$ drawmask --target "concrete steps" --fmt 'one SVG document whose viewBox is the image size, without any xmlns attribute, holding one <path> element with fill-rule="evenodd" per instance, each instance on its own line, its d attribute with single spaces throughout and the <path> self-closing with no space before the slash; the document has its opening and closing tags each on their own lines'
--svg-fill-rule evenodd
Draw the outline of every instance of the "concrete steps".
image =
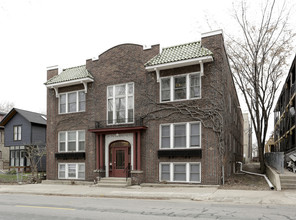
<svg viewBox="0 0 296 220">
<path fill-rule="evenodd" d="M 296 174 L 294 175 L 280 175 L 281 188 L 284 189 L 296 189 Z"/>
<path fill-rule="evenodd" d="M 104 177 L 106 178 L 101 178 L 100 181 L 97 182 L 96 186 L 101 187 L 106 187 L 121 188 L 126 187 L 131 185 L 131 178 L 124 178 L 108 177 Z"/>
</svg>

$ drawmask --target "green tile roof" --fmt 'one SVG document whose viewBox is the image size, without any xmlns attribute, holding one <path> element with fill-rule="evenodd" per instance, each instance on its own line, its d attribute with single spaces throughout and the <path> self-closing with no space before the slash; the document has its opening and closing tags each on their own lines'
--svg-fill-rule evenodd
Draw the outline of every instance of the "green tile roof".
<svg viewBox="0 0 296 220">
<path fill-rule="evenodd" d="M 211 56 L 213 53 L 209 50 L 206 48 L 202 47 L 200 41 L 196 41 L 198 42 L 194 42 L 175 46 L 164 48 L 161 53 L 154 57 L 145 64 L 146 67 L 169 63 L 186 60 L 202 57 L 207 56 Z"/>
<path fill-rule="evenodd" d="M 89 78 L 93 79 L 93 77 L 87 70 L 85 65 L 81 65 L 83 66 L 71 67 L 73 68 L 64 69 L 60 74 L 55 76 L 48 80 L 45 84 L 46 85 L 54 84 L 63 82 L 70 81 L 78 79 Z"/>
</svg>

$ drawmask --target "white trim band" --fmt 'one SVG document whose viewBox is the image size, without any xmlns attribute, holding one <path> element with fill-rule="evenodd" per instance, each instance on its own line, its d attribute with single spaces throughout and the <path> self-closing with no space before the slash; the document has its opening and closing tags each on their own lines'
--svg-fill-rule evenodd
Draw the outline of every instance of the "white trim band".
<svg viewBox="0 0 296 220">
<path fill-rule="evenodd" d="M 63 87 L 74 85 L 81 84 L 85 85 L 84 86 L 84 90 L 86 94 L 87 92 L 87 83 L 95 81 L 93 79 L 89 78 L 85 78 L 81 79 L 74 80 L 63 82 L 57 83 L 46 85 L 47 88 L 50 88 L 55 90 L 56 95 L 57 99 L 59 97 L 58 88 Z"/>
<path fill-rule="evenodd" d="M 203 38 L 217 35 L 222 34 L 223 38 L 224 38 L 223 34 L 223 30 L 221 29 L 217 30 L 204 33 L 201 33 L 201 38 Z"/>
<path fill-rule="evenodd" d="M 156 71 L 157 81 L 158 82 L 159 82 L 160 74 L 159 75 L 160 70 L 170 69 L 175 68 L 187 66 L 193 65 L 200 64 L 201 68 L 201 76 L 205 75 L 204 74 L 203 69 L 203 63 L 210 62 L 214 61 L 212 56 L 206 56 L 204 57 L 196 58 L 194 59 L 186 60 L 170 63 L 163 64 L 151 66 L 144 68 L 149 72 L 151 72 Z"/>
</svg>

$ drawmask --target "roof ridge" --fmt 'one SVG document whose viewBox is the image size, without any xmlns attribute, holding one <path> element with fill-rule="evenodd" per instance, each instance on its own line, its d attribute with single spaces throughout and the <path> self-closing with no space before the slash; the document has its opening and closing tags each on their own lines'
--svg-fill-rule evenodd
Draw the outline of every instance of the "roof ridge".
<svg viewBox="0 0 296 220">
<path fill-rule="evenodd" d="M 178 47 L 192 44 L 196 44 L 196 43 L 200 44 L 202 42 L 200 41 L 194 41 L 192 42 L 184 43 L 177 45 L 170 46 L 168 47 L 164 47 L 163 50 L 166 49 Z"/>
<path fill-rule="evenodd" d="M 80 66 L 76 66 L 63 69 L 63 71 L 77 68 L 82 67 L 87 65 L 78 65 Z"/>
<path fill-rule="evenodd" d="M 47 115 L 42 113 L 36 112 L 35 112 L 27 110 L 16 108 L 13 109 L 17 110 L 27 112 L 35 114 L 43 115 Z"/>
<path fill-rule="evenodd" d="M 145 67 L 149 66 L 153 66 L 162 64 L 175 62 L 180 61 L 193 59 L 208 56 L 213 54 L 210 50 L 203 46 L 202 47 L 201 41 L 193 41 L 195 42 L 190 42 L 173 46 L 165 48 L 158 54 L 145 63 Z"/>
</svg>

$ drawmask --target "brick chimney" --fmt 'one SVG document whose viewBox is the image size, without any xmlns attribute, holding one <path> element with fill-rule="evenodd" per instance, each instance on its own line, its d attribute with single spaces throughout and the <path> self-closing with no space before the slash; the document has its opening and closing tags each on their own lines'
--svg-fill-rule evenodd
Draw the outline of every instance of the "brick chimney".
<svg viewBox="0 0 296 220">
<path fill-rule="evenodd" d="M 59 71 L 59 67 L 60 66 L 57 65 L 53 66 L 47 67 L 47 80 L 48 80 L 57 75 L 58 75 Z"/>
<path fill-rule="evenodd" d="M 225 44 L 224 43 L 223 30 L 222 29 L 218 30 L 217 30 L 204 33 L 201 34 L 201 45 L 206 48 L 210 50 L 213 50 L 217 48 L 218 47 L 220 47 Z"/>
<path fill-rule="evenodd" d="M 144 63 L 148 62 L 150 59 L 159 54 L 160 50 L 160 46 L 158 43 L 157 45 L 153 45 L 147 48 L 144 48 L 143 46 L 144 58 Z"/>
</svg>

